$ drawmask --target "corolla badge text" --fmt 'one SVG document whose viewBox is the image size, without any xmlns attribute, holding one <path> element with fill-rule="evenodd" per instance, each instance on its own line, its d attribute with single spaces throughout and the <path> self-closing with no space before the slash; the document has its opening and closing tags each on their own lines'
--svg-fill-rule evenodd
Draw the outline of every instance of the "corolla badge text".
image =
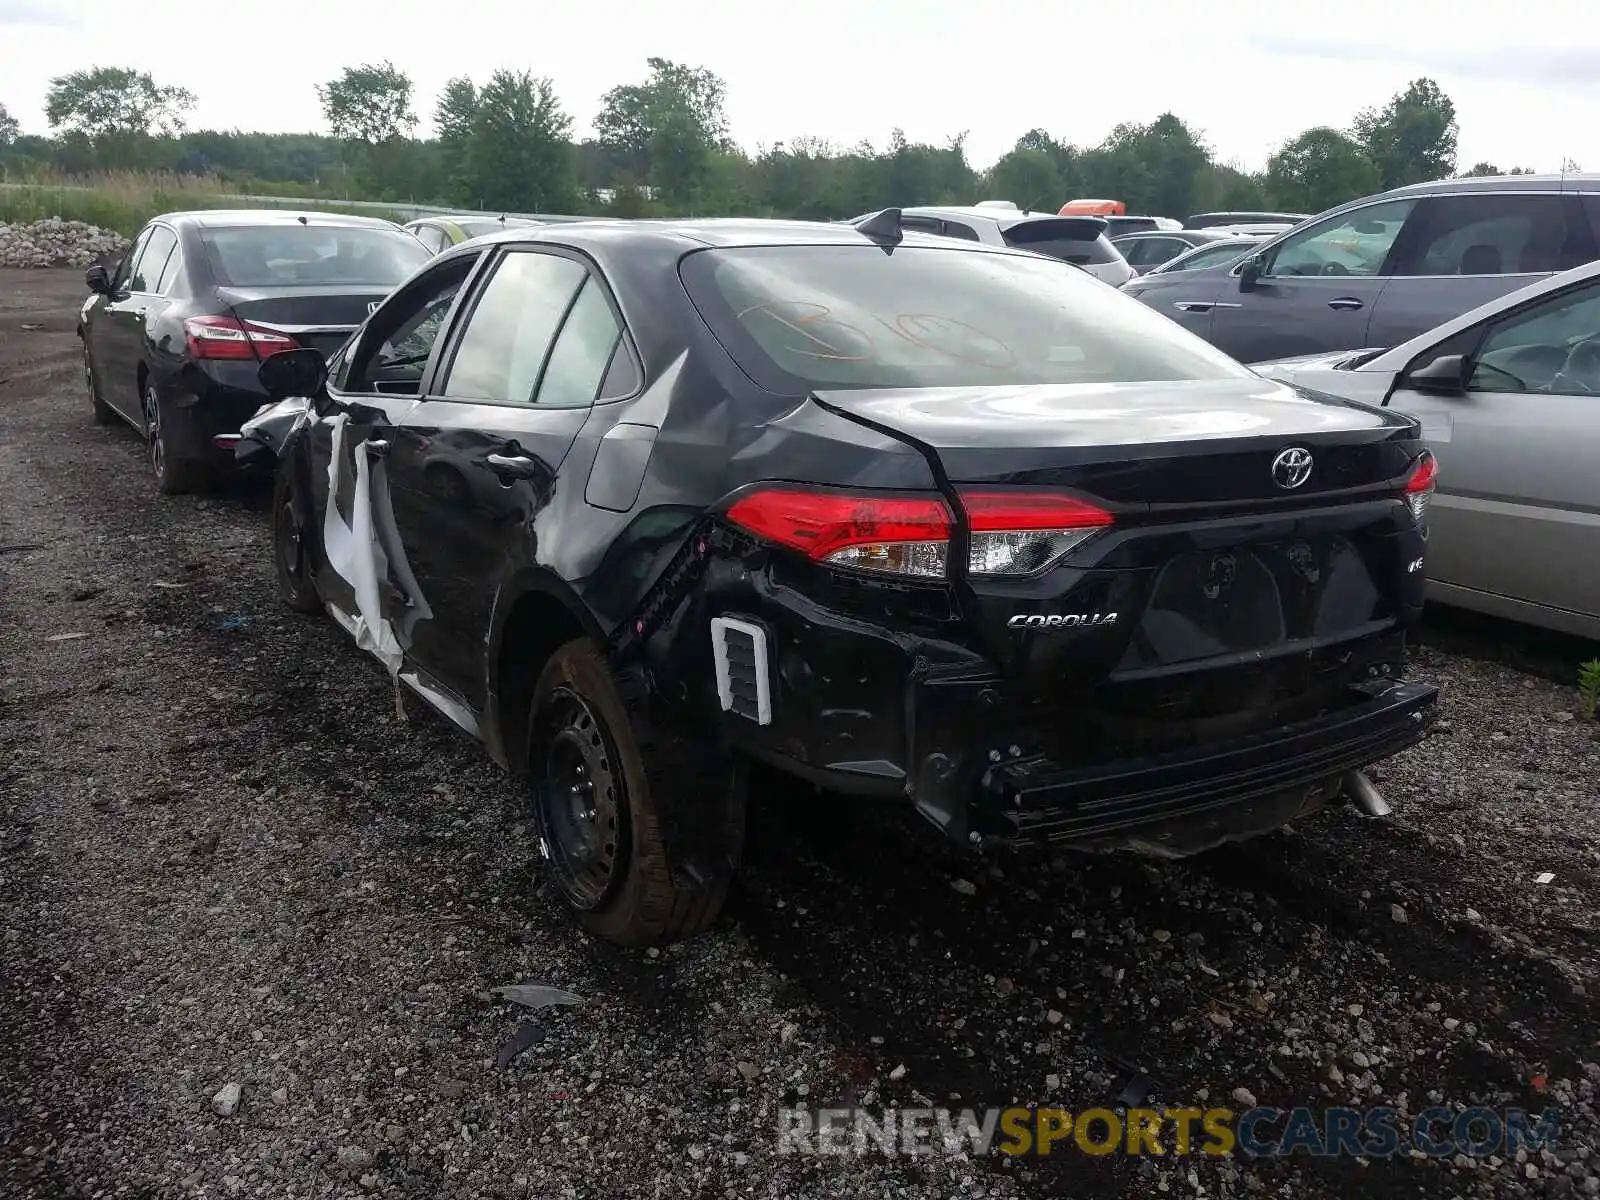
<svg viewBox="0 0 1600 1200">
<path fill-rule="evenodd" d="M 1077 628 L 1112 625 L 1118 620 L 1117 612 L 1106 613 L 1036 614 L 1017 614 L 1007 621 L 1008 628 L 1016 629 Z"/>
</svg>

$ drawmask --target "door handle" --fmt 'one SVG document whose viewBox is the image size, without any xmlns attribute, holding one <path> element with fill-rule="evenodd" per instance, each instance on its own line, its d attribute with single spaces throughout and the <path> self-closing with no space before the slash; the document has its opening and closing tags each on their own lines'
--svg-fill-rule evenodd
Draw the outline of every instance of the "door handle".
<svg viewBox="0 0 1600 1200">
<path fill-rule="evenodd" d="M 1174 303 L 1174 307 L 1183 312 L 1192 313 L 1201 313 L 1210 311 L 1215 307 L 1215 303 L 1211 301 L 1178 301 Z"/>
<path fill-rule="evenodd" d="M 369 439 L 364 444 L 368 456 L 374 458 L 382 458 L 387 456 L 390 450 L 390 444 L 387 440 L 379 439 Z"/>
<path fill-rule="evenodd" d="M 1342 311 L 1351 311 L 1358 310 L 1364 307 L 1364 301 L 1354 297 L 1339 297 L 1326 302 L 1331 309 Z"/>
<path fill-rule="evenodd" d="M 503 480 L 510 479 L 531 479 L 540 472 L 538 460 L 519 452 L 510 454 L 490 453 L 485 458 L 485 462 L 493 472 Z"/>
</svg>

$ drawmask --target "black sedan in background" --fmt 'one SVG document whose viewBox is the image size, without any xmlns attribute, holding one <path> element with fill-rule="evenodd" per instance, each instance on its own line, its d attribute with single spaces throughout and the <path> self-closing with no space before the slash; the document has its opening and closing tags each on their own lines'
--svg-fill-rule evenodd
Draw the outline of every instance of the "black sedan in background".
<svg viewBox="0 0 1600 1200">
<path fill-rule="evenodd" d="M 266 400 L 255 375 L 259 360 L 281 350 L 308 346 L 331 354 L 393 288 L 430 259 L 427 249 L 392 222 L 362 217 L 266 210 L 169 213 L 146 224 L 114 273 L 97 264 L 85 274 L 91 292 L 79 317 L 86 380 L 96 422 L 128 421 L 148 439 L 151 466 L 163 492 L 176 493 L 202 486 L 211 469 L 233 462 L 214 442 L 216 434 L 235 431 Z"/>
</svg>

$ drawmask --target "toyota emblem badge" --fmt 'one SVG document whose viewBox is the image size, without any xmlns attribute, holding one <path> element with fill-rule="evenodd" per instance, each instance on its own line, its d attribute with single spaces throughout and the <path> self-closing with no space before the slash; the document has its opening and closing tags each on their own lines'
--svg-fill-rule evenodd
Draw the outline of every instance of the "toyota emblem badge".
<svg viewBox="0 0 1600 1200">
<path fill-rule="evenodd" d="M 1284 449 L 1273 460 L 1271 468 L 1272 479 L 1282 489 L 1294 489 L 1304 484 L 1311 474 L 1313 463 L 1312 455 L 1307 449 L 1297 446 Z"/>
</svg>

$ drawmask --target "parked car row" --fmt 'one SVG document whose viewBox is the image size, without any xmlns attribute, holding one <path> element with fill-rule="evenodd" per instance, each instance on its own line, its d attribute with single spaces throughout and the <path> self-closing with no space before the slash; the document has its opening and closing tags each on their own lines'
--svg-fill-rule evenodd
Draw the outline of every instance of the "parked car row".
<svg viewBox="0 0 1600 1200">
<path fill-rule="evenodd" d="M 1404 678 L 1404 639 L 1433 576 L 1447 599 L 1600 633 L 1600 497 L 1577 461 L 1594 418 L 1579 398 L 1600 387 L 1600 267 L 1564 274 L 1398 347 L 1248 367 L 1141 293 L 1215 273 L 1240 295 L 1377 278 L 1395 261 L 1479 263 L 1473 249 L 1491 242 L 1525 266 L 1552 235 L 1495 191 L 1496 214 L 1458 227 L 1428 206 L 1456 195 L 1446 187 L 1356 203 L 1245 248 L 1245 262 L 1128 278 L 1102 217 L 1027 213 L 995 205 L 884 210 L 841 223 L 741 220 L 601 221 L 507 227 L 434 251 L 392 224 L 316 214 L 177 214 L 151 222 L 114 275 L 93 275 L 82 323 L 90 397 L 144 431 L 161 486 L 173 489 L 172 454 L 214 429 L 237 456 L 274 462 L 273 553 L 281 597 L 295 610 L 326 613 L 401 683 L 525 778 L 550 880 L 591 929 L 625 943 L 691 935 L 715 918 L 740 851 L 745 763 L 757 762 L 848 794 L 897 799 L 963 847 L 1034 840 L 1182 855 L 1276 827 L 1343 798 L 1376 816 L 1386 808 L 1361 769 L 1424 737 L 1438 694 Z M 1555 195 L 1564 239 L 1588 232 L 1585 192 Z"/>
</svg>

